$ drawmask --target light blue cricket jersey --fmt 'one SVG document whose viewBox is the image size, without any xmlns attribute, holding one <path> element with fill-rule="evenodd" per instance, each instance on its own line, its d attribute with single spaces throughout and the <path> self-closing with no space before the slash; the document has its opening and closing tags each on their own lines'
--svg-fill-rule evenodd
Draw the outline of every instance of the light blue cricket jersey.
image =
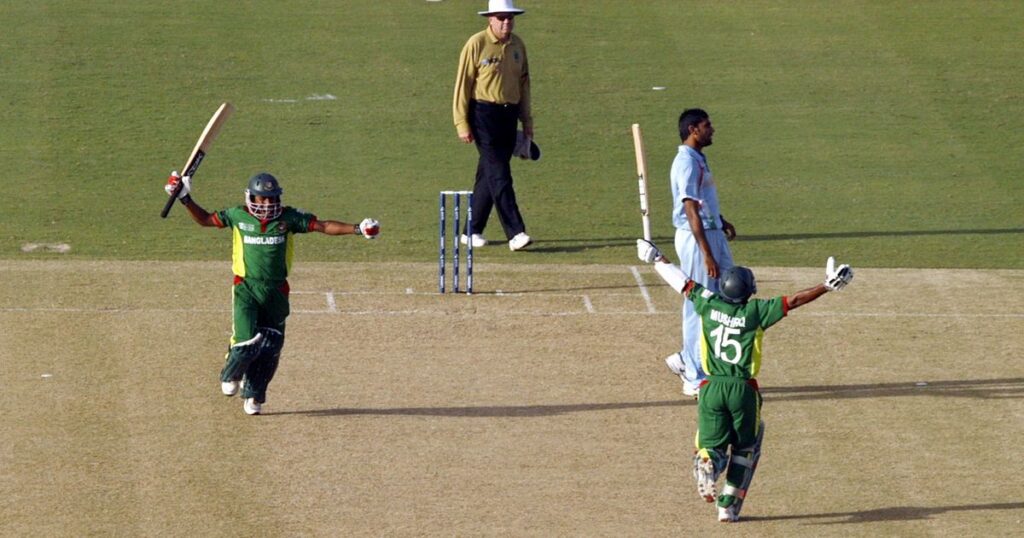
<svg viewBox="0 0 1024 538">
<path fill-rule="evenodd" d="M 717 191 L 710 168 L 704 155 L 691 147 L 684 144 L 679 146 L 679 151 L 673 162 L 670 175 L 673 204 L 673 224 L 677 229 L 690 230 L 690 225 L 685 212 L 683 201 L 688 198 L 696 200 L 699 204 L 699 213 L 705 229 L 721 229 L 721 224 Z"/>
</svg>

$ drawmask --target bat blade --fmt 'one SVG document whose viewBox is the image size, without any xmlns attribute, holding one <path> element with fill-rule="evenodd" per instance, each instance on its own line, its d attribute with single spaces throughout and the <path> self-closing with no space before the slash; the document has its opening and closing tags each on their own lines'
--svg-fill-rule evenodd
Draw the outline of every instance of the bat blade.
<svg viewBox="0 0 1024 538">
<path fill-rule="evenodd" d="M 210 146 L 219 133 L 223 125 L 236 109 L 230 102 L 224 102 L 213 115 L 205 127 L 188 159 L 182 169 L 182 176 L 193 176 L 204 158 Z M 180 187 L 169 196 L 161 213 L 161 218 L 166 218 L 177 197 Z"/>
<path fill-rule="evenodd" d="M 641 128 L 639 124 L 632 124 L 632 131 L 636 160 L 640 205 L 644 239 L 650 241 L 652 237 L 647 189 L 647 163 Z"/>
</svg>

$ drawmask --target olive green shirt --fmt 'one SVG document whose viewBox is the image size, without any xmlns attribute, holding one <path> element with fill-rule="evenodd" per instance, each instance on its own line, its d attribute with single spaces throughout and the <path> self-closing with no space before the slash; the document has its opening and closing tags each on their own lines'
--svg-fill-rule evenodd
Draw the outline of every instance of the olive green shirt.
<svg viewBox="0 0 1024 538">
<path fill-rule="evenodd" d="M 471 100 L 503 104 L 519 104 L 519 117 L 524 129 L 533 129 L 530 101 L 530 79 L 526 49 L 522 40 L 513 32 L 506 43 L 501 43 L 489 27 L 470 38 L 461 51 L 454 92 L 453 106 L 454 124 L 460 135 L 471 131 L 468 117 Z"/>
</svg>

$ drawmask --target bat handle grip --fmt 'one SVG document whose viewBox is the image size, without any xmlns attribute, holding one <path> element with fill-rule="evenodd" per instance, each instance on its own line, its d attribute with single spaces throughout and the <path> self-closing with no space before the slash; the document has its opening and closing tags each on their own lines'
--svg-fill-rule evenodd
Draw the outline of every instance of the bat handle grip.
<svg viewBox="0 0 1024 538">
<path fill-rule="evenodd" d="M 161 218 L 166 218 L 170 211 L 173 205 L 177 198 L 178 193 L 180 190 L 180 185 L 179 188 L 174 190 L 168 198 L 168 199 L 160 214 Z"/>
</svg>

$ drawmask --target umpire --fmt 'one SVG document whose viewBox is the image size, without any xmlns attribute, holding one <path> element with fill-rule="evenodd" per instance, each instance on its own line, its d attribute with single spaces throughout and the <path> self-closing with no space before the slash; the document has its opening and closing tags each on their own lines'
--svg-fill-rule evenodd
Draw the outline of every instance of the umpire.
<svg viewBox="0 0 1024 538">
<path fill-rule="evenodd" d="M 515 7 L 512 0 L 489 0 L 489 9 L 478 13 L 488 18 L 487 28 L 471 37 L 462 49 L 455 84 L 453 103 L 454 123 L 460 139 L 465 143 L 475 143 L 479 156 L 474 186 L 472 230 L 466 229 L 460 240 L 465 244 L 470 239 L 475 247 L 487 244 L 482 235 L 492 208 L 496 208 L 511 251 L 517 251 L 533 243 L 526 230 L 516 199 L 510 163 L 516 143 L 518 122 L 522 122 L 524 136 L 533 139 L 533 127 L 530 102 L 530 80 L 526 49 L 523 40 L 512 33 L 515 17 L 525 12 Z"/>
</svg>

